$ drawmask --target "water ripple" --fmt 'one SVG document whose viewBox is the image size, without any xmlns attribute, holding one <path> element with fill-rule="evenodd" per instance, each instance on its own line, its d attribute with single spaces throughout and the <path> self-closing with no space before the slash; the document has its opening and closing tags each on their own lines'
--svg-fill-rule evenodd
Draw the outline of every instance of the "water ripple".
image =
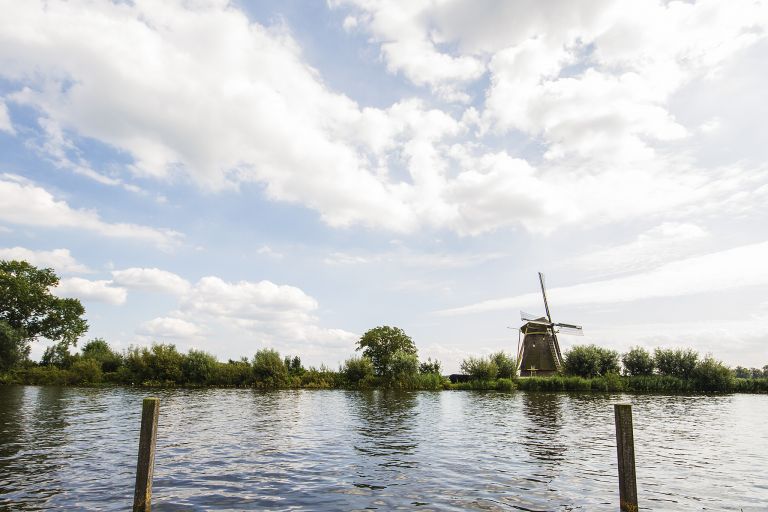
<svg viewBox="0 0 768 512">
<path fill-rule="evenodd" d="M 163 390 L 154 483 L 153 510 L 436 510 L 537 511 L 616 510 L 617 472 L 612 403 L 633 402 L 639 495 L 642 510 L 768 510 L 768 396 L 738 395 L 710 397 L 526 393 L 342 391 Z M 89 389 L 42 387 L 4 387 L 0 389 L 0 509 L 23 510 L 73 509 L 90 510 L 122 510 L 131 507 L 142 390 L 127 389 Z"/>
</svg>

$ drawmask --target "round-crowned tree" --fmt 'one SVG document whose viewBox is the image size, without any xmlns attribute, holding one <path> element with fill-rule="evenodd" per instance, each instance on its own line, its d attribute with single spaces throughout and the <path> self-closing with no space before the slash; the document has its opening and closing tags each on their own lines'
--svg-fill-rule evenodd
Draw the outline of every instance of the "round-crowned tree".
<svg viewBox="0 0 768 512">
<path fill-rule="evenodd" d="M 393 365 L 395 352 L 402 352 L 398 356 L 398 362 L 405 355 L 417 356 L 418 351 L 412 339 L 400 328 L 387 326 L 380 326 L 369 330 L 358 340 L 358 346 L 356 350 L 362 350 L 364 356 L 370 359 L 377 376 L 391 378 L 394 372 Z"/>
<path fill-rule="evenodd" d="M 42 337 L 66 346 L 74 345 L 79 337 L 87 331 L 87 321 L 81 317 L 85 311 L 79 300 L 72 298 L 59 298 L 50 291 L 58 285 L 59 279 L 52 269 L 40 269 L 24 261 L 13 261 L 0 260 L 0 345 L 0 369 L 12 367 L 28 354 L 29 344 Z"/>
</svg>

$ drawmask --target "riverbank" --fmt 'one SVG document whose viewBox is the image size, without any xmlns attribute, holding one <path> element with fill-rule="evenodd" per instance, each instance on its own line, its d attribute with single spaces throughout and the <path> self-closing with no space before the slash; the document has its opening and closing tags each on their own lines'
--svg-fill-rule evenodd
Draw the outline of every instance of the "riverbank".
<svg viewBox="0 0 768 512">
<path fill-rule="evenodd" d="M 734 378 L 716 380 L 688 379 L 657 375 L 643 376 L 624 376 L 613 374 L 591 378 L 563 375 L 546 377 L 505 378 L 452 383 L 447 377 L 434 374 L 421 374 L 397 380 L 388 380 L 373 378 L 354 383 L 349 381 L 343 372 L 325 368 L 319 369 L 312 368 L 278 383 L 270 381 L 258 381 L 253 376 L 243 375 L 238 379 L 211 379 L 207 382 L 179 382 L 168 380 L 147 380 L 138 382 L 123 372 L 108 372 L 100 374 L 98 379 L 84 377 L 83 373 L 51 366 L 36 366 L 16 370 L 0 375 L 0 385 L 41 385 L 106 387 L 117 386 L 152 388 L 241 388 L 268 389 L 375 389 L 438 390 L 553 391 L 657 393 L 768 393 L 768 378 Z"/>
</svg>

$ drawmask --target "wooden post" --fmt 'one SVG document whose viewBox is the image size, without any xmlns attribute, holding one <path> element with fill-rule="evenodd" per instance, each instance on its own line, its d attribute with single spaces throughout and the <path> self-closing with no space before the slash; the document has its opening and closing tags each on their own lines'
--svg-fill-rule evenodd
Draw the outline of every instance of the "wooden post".
<svg viewBox="0 0 768 512">
<path fill-rule="evenodd" d="M 632 406 L 628 404 L 614 404 L 617 445 L 618 468 L 620 499 L 620 510 L 624 512 L 637 512 L 638 508 L 633 435 Z"/>
<path fill-rule="evenodd" d="M 152 482 L 159 413 L 159 398 L 144 398 L 143 402 L 138 457 L 133 508 L 133 512 L 149 512 L 151 507 Z"/>
</svg>

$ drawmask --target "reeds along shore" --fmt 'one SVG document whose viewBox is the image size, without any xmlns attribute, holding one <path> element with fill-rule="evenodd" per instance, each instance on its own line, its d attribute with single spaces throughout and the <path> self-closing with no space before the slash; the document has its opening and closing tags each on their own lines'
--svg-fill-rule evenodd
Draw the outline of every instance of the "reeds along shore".
<svg viewBox="0 0 768 512">
<path fill-rule="evenodd" d="M 452 383 L 440 373 L 440 362 L 430 361 L 395 369 L 388 376 L 376 375 L 369 360 L 364 357 L 352 357 L 335 370 L 323 365 L 305 368 L 298 356 L 283 357 L 273 349 L 259 350 L 253 358 L 220 362 L 213 355 L 197 350 L 181 353 L 172 344 L 156 344 L 150 347 L 133 347 L 121 353 L 114 350 L 103 340 L 95 339 L 85 344 L 78 354 L 47 352 L 41 363 L 28 361 L 0 375 L 0 384 L 58 385 L 129 385 L 151 387 L 158 386 L 284 388 L 365 388 L 489 390 L 636 392 L 675 393 L 714 392 L 768 393 L 768 366 L 762 370 L 738 368 L 734 371 L 710 357 L 701 358 L 691 350 L 657 350 L 653 355 L 637 347 L 621 357 L 616 352 L 593 346 L 577 346 L 565 354 L 565 374 L 548 377 L 517 378 L 514 374 L 514 359 L 502 352 L 488 356 L 467 358 L 462 364 L 462 371 L 469 376 L 468 382 Z"/>
</svg>

